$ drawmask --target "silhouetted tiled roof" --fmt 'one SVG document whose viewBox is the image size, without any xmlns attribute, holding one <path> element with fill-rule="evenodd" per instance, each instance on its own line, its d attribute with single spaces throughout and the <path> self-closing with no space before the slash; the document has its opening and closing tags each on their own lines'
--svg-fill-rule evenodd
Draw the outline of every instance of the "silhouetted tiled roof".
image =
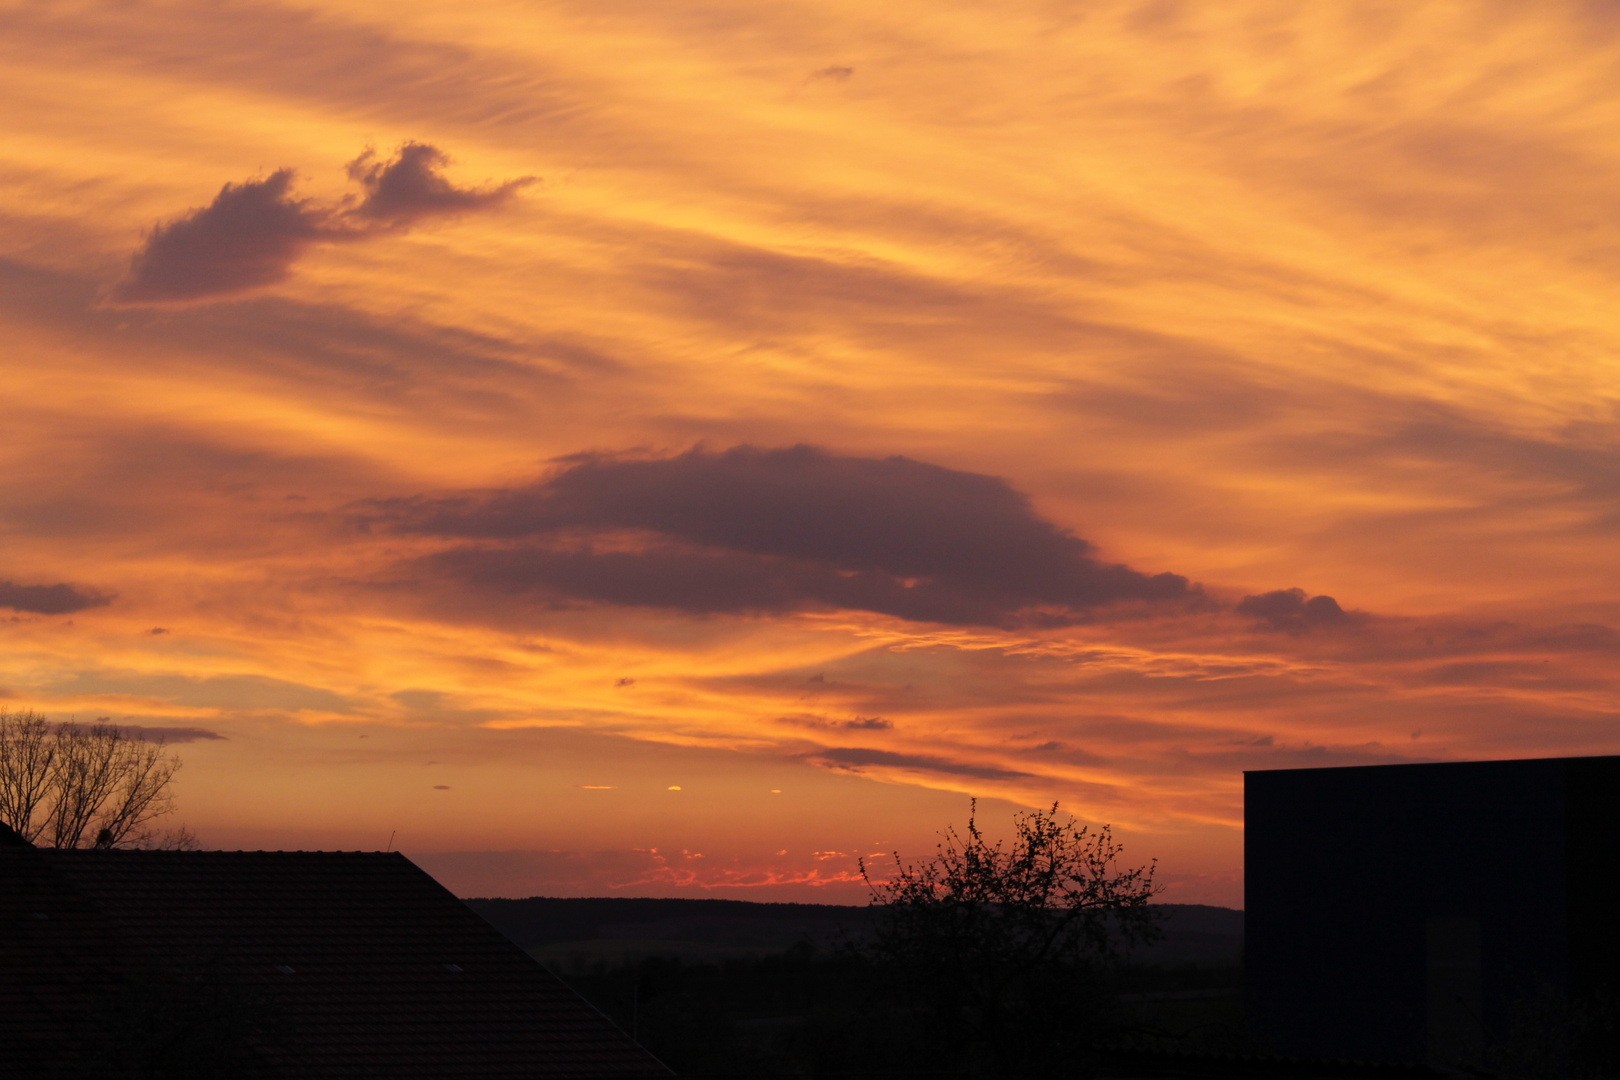
<svg viewBox="0 0 1620 1080">
<path fill-rule="evenodd" d="M 50 871 L 41 854 L 24 843 L 0 845 L 0 1078 L 49 1077 L 86 1056 L 103 1035 L 108 1004 L 116 994 L 122 967 L 120 946 L 106 922 L 75 891 Z"/>
<path fill-rule="evenodd" d="M 0 855 L 0 1044 L 48 1055 L 54 1043 L 83 1048 L 98 1039 L 159 1054 L 146 1044 L 199 1019 L 251 1046 L 252 1056 L 274 1076 L 412 1078 L 667 1077 L 667 1071 L 578 996 L 400 854 L 373 853 L 70 851 L 4 849 Z M 148 1028 L 132 1040 L 131 1024 Z"/>
<path fill-rule="evenodd" d="M 1367 1062 L 1342 1060 L 1318 1060 L 1268 1055 L 1114 1049 L 1100 1051 L 1094 1080 L 1485 1080 L 1492 1075 L 1464 1068 L 1442 1068 L 1424 1064 Z"/>
</svg>

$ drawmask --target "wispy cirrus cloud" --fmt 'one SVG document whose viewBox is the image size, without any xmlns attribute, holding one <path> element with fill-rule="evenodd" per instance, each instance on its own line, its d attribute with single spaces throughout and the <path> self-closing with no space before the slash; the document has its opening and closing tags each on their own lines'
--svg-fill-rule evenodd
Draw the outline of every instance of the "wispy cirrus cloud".
<svg viewBox="0 0 1620 1080">
<path fill-rule="evenodd" d="M 864 767 L 875 767 L 897 770 L 940 774 L 986 781 L 1010 781 L 1028 778 L 1031 774 L 1015 770 L 988 765 L 957 761 L 934 755 L 898 752 L 866 747 L 833 747 L 814 752 L 815 759 L 832 767 L 858 771 Z"/>
<path fill-rule="evenodd" d="M 1617 718 L 1615 319 L 1615 46 L 1593 5 L 1418 4 L 1370 18 L 1350 5 L 1051 3 L 896 5 L 463 4 L 454 21 L 414 0 L 388 6 L 86 2 L 0 9 L 0 88 L 28 105 L 0 116 L 0 319 L 7 341 L 8 438 L 0 448 L 7 574 L 20 584 L 117 583 L 118 603 L 73 616 L 2 610 L 8 702 L 226 733 L 188 745 L 188 796 L 215 818 L 267 823 L 252 843 L 353 846 L 436 828 L 445 848 L 706 851 L 705 869 L 754 825 L 753 851 L 859 852 L 902 820 L 928 832 L 978 793 L 1197 830 L 1179 857 L 1224 874 L 1238 865 L 1239 769 L 1614 750 Z M 797 474 L 773 451 L 567 457 L 583 447 L 688 447 L 827 447 Z M 342 529 L 335 507 L 437 491 L 378 512 L 370 535 Z M 558 739 L 586 729 L 615 734 L 555 775 Z M 708 747 L 731 773 L 707 788 L 675 745 Z M 113 304 L 96 293 L 159 220 Z M 498 181 L 529 172 L 557 178 L 545 200 Z M 577 886 L 651 888 L 644 866 Z M 437 147 L 511 162 L 458 173 Z M 650 763 L 640 780 L 612 772 L 636 748 Z M 427 244 L 384 244 L 462 216 Z M 864 762 L 802 756 L 822 746 Z"/>
</svg>

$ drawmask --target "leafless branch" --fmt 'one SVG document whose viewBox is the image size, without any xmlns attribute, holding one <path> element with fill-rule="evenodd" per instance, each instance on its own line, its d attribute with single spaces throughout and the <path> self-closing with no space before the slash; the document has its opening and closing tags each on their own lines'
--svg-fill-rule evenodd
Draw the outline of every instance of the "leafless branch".
<svg viewBox="0 0 1620 1080">
<path fill-rule="evenodd" d="M 48 797 L 54 765 L 56 747 L 48 720 L 31 710 L 16 714 L 0 709 L 0 820 L 33 843 L 45 824 L 38 812 Z"/>
<path fill-rule="evenodd" d="M 59 848 L 140 846 L 154 841 L 150 823 L 174 809 L 170 785 L 181 761 L 162 744 L 104 721 L 85 726 L 71 722 L 53 725 L 32 710 L 14 715 L 0 710 L 0 819 L 28 840 Z"/>
</svg>

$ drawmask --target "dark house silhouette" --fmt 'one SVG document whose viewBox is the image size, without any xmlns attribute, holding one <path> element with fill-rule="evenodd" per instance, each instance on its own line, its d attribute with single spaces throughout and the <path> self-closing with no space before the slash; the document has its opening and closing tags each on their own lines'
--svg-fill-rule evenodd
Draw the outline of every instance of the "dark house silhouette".
<svg viewBox="0 0 1620 1080">
<path fill-rule="evenodd" d="M 668 1077 L 668 1071 L 577 995 L 399 853 L 199 852 L 34 849 L 7 829 L 0 837 L 0 1077 L 88 1077 L 511 1078 Z"/>
<path fill-rule="evenodd" d="M 1469 1061 L 1577 1003 L 1615 992 L 1620 968 L 1620 756 L 1246 772 L 1246 990 L 1252 1024 L 1277 1052 L 1302 1056 L 1447 1064 Z"/>
</svg>

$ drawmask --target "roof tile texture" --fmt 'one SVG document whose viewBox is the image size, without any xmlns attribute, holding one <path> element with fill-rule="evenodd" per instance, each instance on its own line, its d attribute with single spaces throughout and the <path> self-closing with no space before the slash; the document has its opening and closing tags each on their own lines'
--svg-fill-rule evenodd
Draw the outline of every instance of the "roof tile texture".
<svg viewBox="0 0 1620 1080">
<path fill-rule="evenodd" d="M 281 852 L 5 851 L 0 857 L 0 964 L 32 975 L 21 980 L 0 975 L 0 1010 L 66 1036 L 83 1025 L 97 987 L 143 985 L 143 979 L 222 988 L 249 1022 L 251 1043 L 271 1075 L 318 1078 L 564 1078 L 669 1076 L 668 1071 L 562 983 L 400 854 Z M 16 873 L 36 861 L 51 873 Z M 0 1019 L 0 1031 L 17 1025 Z"/>
</svg>

